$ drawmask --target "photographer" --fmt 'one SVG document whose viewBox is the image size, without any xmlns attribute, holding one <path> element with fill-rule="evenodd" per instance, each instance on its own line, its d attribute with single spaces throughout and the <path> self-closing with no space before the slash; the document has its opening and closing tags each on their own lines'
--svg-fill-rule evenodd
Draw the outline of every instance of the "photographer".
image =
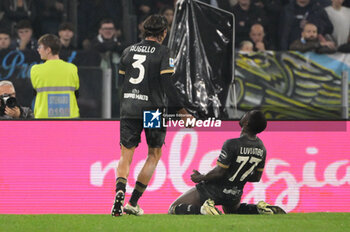
<svg viewBox="0 0 350 232">
<path fill-rule="evenodd" d="M 16 98 L 15 99 L 16 95 L 15 89 L 11 81 L 0 81 L 0 119 L 30 119 L 34 118 L 33 113 L 31 109 L 27 107 L 23 107 L 18 104 Z"/>
</svg>

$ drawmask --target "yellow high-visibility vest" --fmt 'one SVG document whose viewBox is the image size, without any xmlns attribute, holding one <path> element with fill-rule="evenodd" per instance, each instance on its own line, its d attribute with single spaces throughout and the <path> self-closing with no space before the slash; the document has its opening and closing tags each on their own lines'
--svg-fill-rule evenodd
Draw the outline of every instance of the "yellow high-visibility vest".
<svg viewBox="0 0 350 232">
<path fill-rule="evenodd" d="M 35 101 L 34 112 L 35 118 L 79 118 L 79 110 L 75 94 L 75 91 L 79 89 L 79 80 L 77 68 L 74 64 L 68 63 L 59 59 L 57 60 L 48 60 L 44 63 L 35 65 L 31 68 L 31 80 L 33 88 L 35 89 L 37 93 Z"/>
</svg>

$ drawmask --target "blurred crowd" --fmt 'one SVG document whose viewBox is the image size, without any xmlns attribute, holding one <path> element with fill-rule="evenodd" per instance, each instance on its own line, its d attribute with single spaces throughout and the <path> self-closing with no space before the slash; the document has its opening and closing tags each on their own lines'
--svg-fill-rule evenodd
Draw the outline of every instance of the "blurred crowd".
<svg viewBox="0 0 350 232">
<path fill-rule="evenodd" d="M 60 0 L 0 0 L 0 50 L 7 49 L 14 49 L 23 50 L 37 48 L 37 39 L 42 35 L 48 33 L 57 34 L 61 41 L 63 50 L 95 50 L 102 53 L 110 51 L 120 54 L 127 45 L 124 32 L 131 28 L 123 28 L 123 15 L 127 11 L 136 18 L 138 40 L 141 40 L 140 28 L 143 21 L 148 15 L 156 13 L 164 15 L 168 20 L 170 29 L 174 14 L 175 0 L 132 0 L 130 9 L 123 9 L 123 0 L 78 0 L 74 1 Z M 235 46 L 243 52 L 271 50 L 284 50 L 313 51 L 321 53 L 330 53 L 338 51 L 350 53 L 350 0 L 199 0 L 201 1 L 234 13 L 236 18 L 235 23 Z M 76 10 L 77 19 L 74 25 L 70 16 L 72 9 Z M 71 7 L 72 2 L 76 3 L 78 7 Z"/>
<path fill-rule="evenodd" d="M 123 31 L 123 13 L 125 12 L 122 0 L 76 0 L 77 7 L 72 6 L 73 1 L 61 0 L 0 0 L 0 50 L 7 49 L 29 50 L 37 48 L 37 39 L 42 35 L 49 33 L 58 35 L 61 41 L 63 50 L 87 50 L 94 49 L 100 52 L 111 51 L 119 53 L 125 48 L 126 44 Z M 137 24 L 140 24 L 149 14 L 160 13 L 166 16 L 171 24 L 174 13 L 174 6 L 175 2 L 172 0 L 133 0 L 130 4 L 130 14 L 135 16 L 136 20 L 135 26 L 135 30 L 139 30 Z M 72 23 L 72 17 L 70 16 L 72 9 L 76 11 L 77 18 L 75 24 Z M 141 40 L 141 35 L 137 37 Z"/>
</svg>

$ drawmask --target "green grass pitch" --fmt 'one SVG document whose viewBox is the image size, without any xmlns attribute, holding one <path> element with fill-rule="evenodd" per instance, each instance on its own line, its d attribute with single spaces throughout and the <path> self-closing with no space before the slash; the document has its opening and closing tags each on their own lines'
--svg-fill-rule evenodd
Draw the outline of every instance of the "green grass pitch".
<svg viewBox="0 0 350 232">
<path fill-rule="evenodd" d="M 289 232 L 302 232 L 309 231 L 321 232 L 350 231 L 350 213 L 293 213 L 285 215 L 223 215 L 219 216 L 189 215 L 169 215 L 159 214 L 136 216 L 126 215 L 114 218 L 108 215 L 56 215 L 52 214 L 44 215 L 0 215 L 0 232 L 7 232 L 100 232 L 119 231 L 123 232 L 138 231 L 159 231 L 163 232 L 172 231 L 180 232 L 195 231 L 207 232 L 212 231 L 216 231 L 220 232 L 227 231 L 244 231 L 261 232 L 265 231 L 272 232 Z"/>
</svg>

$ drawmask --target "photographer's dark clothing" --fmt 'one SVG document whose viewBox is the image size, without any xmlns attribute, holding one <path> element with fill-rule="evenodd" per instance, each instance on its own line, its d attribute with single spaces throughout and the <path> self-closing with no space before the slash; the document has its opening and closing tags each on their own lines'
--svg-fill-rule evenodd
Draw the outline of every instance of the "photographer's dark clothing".
<svg viewBox="0 0 350 232">
<path fill-rule="evenodd" d="M 33 119 L 34 117 L 34 115 L 32 111 L 29 107 L 24 107 L 20 106 L 20 115 L 19 119 Z M 0 112 L 0 119 L 15 119 L 7 115 L 3 114 L 3 112 Z"/>
<path fill-rule="evenodd" d="M 121 118 L 127 118 L 142 119 L 144 108 L 165 107 L 166 105 L 164 83 L 174 71 L 174 67 L 173 60 L 170 56 L 169 48 L 154 41 L 144 40 L 125 49 L 122 55 L 119 70 L 119 74 L 123 79 L 124 77 L 121 100 Z M 170 94 L 174 94 L 174 91 L 170 92 L 166 92 Z"/>
</svg>

